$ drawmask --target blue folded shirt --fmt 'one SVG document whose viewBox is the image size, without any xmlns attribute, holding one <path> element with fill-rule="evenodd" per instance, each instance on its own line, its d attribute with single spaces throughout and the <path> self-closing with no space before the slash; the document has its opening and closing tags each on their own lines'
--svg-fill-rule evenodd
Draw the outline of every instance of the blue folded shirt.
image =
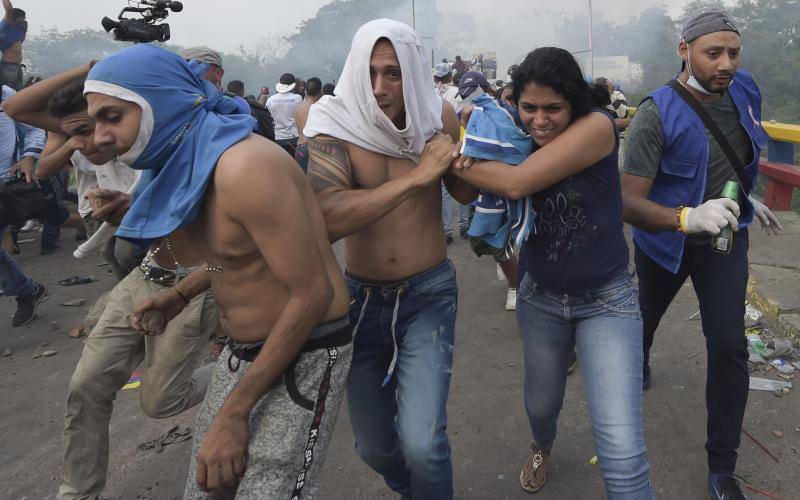
<svg viewBox="0 0 800 500">
<path fill-rule="evenodd" d="M 503 162 L 512 165 L 517 165 L 523 161 L 533 152 L 535 145 L 528 134 L 524 131 L 515 110 L 488 95 L 481 95 L 472 102 L 475 106 L 469 120 L 461 151 L 465 155 L 478 159 Z M 525 242 L 530 234 L 535 232 L 535 213 L 530 196 L 517 200 L 510 200 L 491 193 L 481 192 L 475 207 L 475 213 L 468 232 L 470 236 L 479 237 L 495 248 L 504 248 L 510 242 L 517 246 Z"/>
</svg>

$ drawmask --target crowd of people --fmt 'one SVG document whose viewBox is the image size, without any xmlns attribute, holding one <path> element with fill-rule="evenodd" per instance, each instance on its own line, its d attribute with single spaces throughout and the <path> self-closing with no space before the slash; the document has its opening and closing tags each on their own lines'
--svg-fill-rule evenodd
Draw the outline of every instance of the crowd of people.
<svg viewBox="0 0 800 500">
<path fill-rule="evenodd" d="M 706 8 L 688 16 L 678 48 L 683 65 L 673 81 L 649 94 L 632 119 L 624 96 L 607 78 L 587 82 L 572 54 L 558 47 L 536 47 L 498 85 L 457 58 L 431 66 L 420 38 L 408 25 L 384 18 L 368 22 L 357 31 L 336 86 L 283 73 L 272 94 L 248 95 L 241 80 L 229 80 L 225 89 L 222 56 L 211 48 L 194 47 L 179 55 L 149 44 L 137 45 L 15 91 L 3 48 L 0 177 L 18 182 L 54 179 L 68 163 L 75 172 L 79 218 L 87 237 L 74 256 L 104 255 L 119 278 L 74 370 L 67 394 L 60 499 L 99 499 L 107 481 L 113 398 L 137 366 L 141 366 L 140 406 L 147 415 L 163 419 L 200 404 L 184 498 L 316 498 L 326 451 L 341 402 L 346 399 L 358 455 L 402 498 L 445 500 L 453 497 L 452 451 L 446 431 L 459 288 L 446 246 L 454 241 L 452 205 L 458 203 L 458 230 L 477 256 L 492 255 L 509 286 L 506 309 L 516 310 L 524 357 L 524 404 L 531 430 L 530 452 L 519 473 L 520 488 L 534 494 L 546 486 L 568 374 L 580 362 L 599 467 L 609 499 L 655 498 L 643 433 L 643 393 L 653 382 L 648 357 L 659 321 L 688 276 L 697 292 L 708 349 L 708 495 L 716 499 L 746 498 L 734 474 L 748 386 L 744 312 L 749 224 L 756 218 L 770 231 L 780 230 L 780 221 L 751 194 L 767 135 L 760 126 L 760 92 L 749 74 L 737 68 L 742 44 L 734 20 L 719 8 Z M 26 276 L 8 253 L 1 251 L 0 280 L 4 294 L 18 297 L 14 326 L 31 322 L 47 290 Z M 0 26 L 2 48 L 18 36 L 20 14 L 5 0 L 6 16 Z M 223 332 L 217 363 L 197 366 L 215 329 Z M 631 273 L 624 222 L 634 226 L 634 269 Z M 344 239 L 345 271 L 340 270 L 330 245 Z M 70 217 L 49 212 L 43 221 L 57 229 Z M 721 244 L 713 237 L 728 230 L 736 235 Z M 723 197 L 732 182 L 738 197 Z"/>
</svg>

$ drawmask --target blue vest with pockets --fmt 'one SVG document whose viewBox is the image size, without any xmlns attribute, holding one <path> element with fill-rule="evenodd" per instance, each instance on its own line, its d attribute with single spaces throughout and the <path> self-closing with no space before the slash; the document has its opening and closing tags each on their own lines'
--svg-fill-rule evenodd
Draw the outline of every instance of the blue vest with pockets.
<svg viewBox="0 0 800 500">
<path fill-rule="evenodd" d="M 709 152 L 709 143 L 702 120 L 672 88 L 663 86 L 649 95 L 646 99 L 653 99 L 660 113 L 664 147 L 658 172 L 647 199 L 664 206 L 671 207 L 683 206 L 698 207 L 703 201 L 706 187 Z M 739 115 L 741 125 L 751 140 L 753 154 L 751 164 L 744 166 L 751 183 L 755 185 L 761 151 L 765 148 L 769 137 L 761 125 L 761 95 L 756 83 L 746 71 L 738 70 L 728 90 Z M 658 264 L 674 273 L 678 272 L 682 259 L 686 234 L 671 230 L 650 232 L 634 228 L 633 232 L 635 244 Z M 747 198 L 747 193 L 740 192 L 741 213 L 739 219 L 739 228 L 748 226 L 753 220 L 753 206 Z"/>
</svg>

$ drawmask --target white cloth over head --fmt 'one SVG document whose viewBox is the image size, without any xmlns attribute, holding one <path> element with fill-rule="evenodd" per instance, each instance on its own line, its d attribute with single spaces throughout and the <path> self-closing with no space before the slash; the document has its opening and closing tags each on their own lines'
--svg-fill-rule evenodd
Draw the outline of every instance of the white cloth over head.
<svg viewBox="0 0 800 500">
<path fill-rule="evenodd" d="M 390 19 L 377 19 L 364 24 L 354 36 L 350 52 L 335 90 L 335 96 L 325 96 L 310 108 L 307 124 L 303 132 L 307 138 L 322 134 L 328 135 L 379 154 L 397 158 L 406 158 L 418 163 L 426 143 L 433 135 L 442 129 L 442 100 L 435 92 L 427 52 L 416 32 L 406 24 Z M 370 74 L 370 61 L 374 45 L 380 38 L 386 38 L 392 43 L 400 63 L 406 119 L 404 129 L 398 129 L 380 108 L 373 93 Z"/>
</svg>

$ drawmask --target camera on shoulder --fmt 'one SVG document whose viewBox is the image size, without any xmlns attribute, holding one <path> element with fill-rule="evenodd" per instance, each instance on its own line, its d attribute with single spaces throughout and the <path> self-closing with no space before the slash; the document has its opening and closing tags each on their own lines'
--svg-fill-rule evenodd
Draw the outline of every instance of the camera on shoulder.
<svg viewBox="0 0 800 500">
<path fill-rule="evenodd" d="M 165 20 L 170 11 L 179 12 L 183 10 L 183 4 L 177 1 L 161 0 L 137 0 L 135 6 L 124 7 L 118 16 L 116 21 L 108 17 L 104 17 L 101 22 L 104 29 L 113 34 L 115 40 L 139 43 L 147 43 L 155 41 L 164 42 L 170 40 L 170 32 L 169 25 L 165 23 L 157 24 L 157 22 Z M 140 18 L 125 17 L 126 13 L 140 14 Z"/>
</svg>

